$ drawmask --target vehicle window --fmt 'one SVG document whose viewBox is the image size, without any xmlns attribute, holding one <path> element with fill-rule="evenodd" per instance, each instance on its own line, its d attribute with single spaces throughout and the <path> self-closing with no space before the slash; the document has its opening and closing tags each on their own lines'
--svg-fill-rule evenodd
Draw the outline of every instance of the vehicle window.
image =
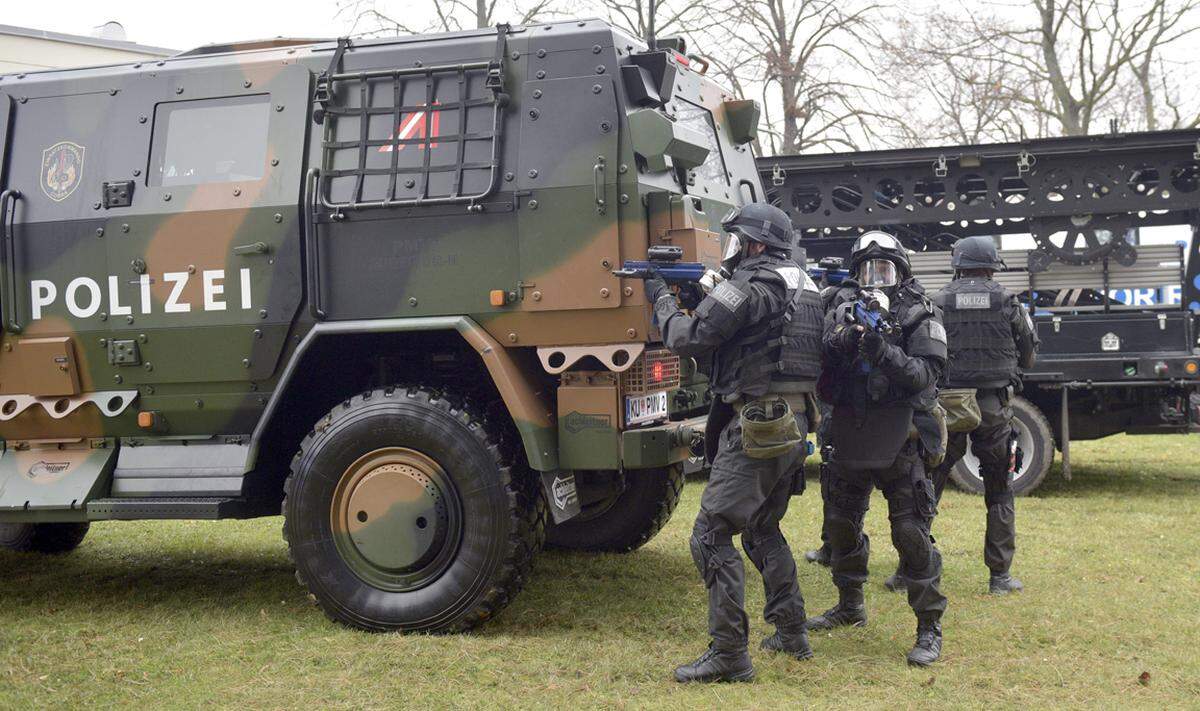
<svg viewBox="0 0 1200 711">
<path fill-rule="evenodd" d="M 705 108 L 681 99 L 676 100 L 676 120 L 689 129 L 696 131 L 705 137 L 709 152 L 704 164 L 695 170 L 697 177 L 711 184 L 728 185 L 727 173 L 713 119 L 711 113 Z"/>
<path fill-rule="evenodd" d="M 270 105 L 269 94 L 165 103 L 156 105 L 150 165 L 148 180 L 150 185 L 175 186 L 239 181 L 260 180 L 265 173 Z"/>
</svg>

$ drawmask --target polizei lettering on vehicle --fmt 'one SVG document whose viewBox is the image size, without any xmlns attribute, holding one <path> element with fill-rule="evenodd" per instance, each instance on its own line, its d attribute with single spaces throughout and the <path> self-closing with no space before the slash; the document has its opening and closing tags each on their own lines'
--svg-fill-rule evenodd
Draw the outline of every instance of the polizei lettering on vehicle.
<svg viewBox="0 0 1200 711">
<path fill-rule="evenodd" d="M 30 281 L 31 320 L 40 320 L 45 311 L 53 311 L 60 301 L 70 315 L 79 318 L 90 318 L 102 310 L 113 316 L 132 315 L 136 306 L 140 314 L 150 314 L 155 310 L 150 288 L 156 281 L 149 274 L 142 274 L 135 280 L 126 282 L 138 287 L 138 295 L 133 301 L 123 302 L 121 298 L 121 276 L 109 275 L 103 285 L 94 278 L 83 276 L 72 278 L 62 290 L 53 280 L 35 279 Z M 161 307 L 163 313 L 187 313 L 193 310 L 224 311 L 230 307 L 229 298 L 234 295 L 227 292 L 226 273 L 224 269 L 202 270 L 197 274 L 187 271 L 163 272 L 160 283 L 170 286 Z M 253 304 L 250 268 L 240 268 L 237 273 L 237 305 L 243 310 L 250 310 Z M 193 277 L 201 281 L 202 301 L 194 304 L 184 299 L 184 289 Z"/>
</svg>

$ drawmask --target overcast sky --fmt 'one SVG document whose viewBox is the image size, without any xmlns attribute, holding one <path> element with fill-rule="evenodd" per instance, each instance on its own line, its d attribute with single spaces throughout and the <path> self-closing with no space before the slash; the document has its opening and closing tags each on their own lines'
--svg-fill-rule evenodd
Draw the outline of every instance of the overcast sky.
<svg viewBox="0 0 1200 711">
<path fill-rule="evenodd" d="M 347 18 L 335 18 L 338 4 L 333 0 L 191 0 L 121 0 L 117 2 L 98 2 L 94 0 L 55 0 L 48 2 L 34 2 L 27 0 L 3 0 L 0 23 L 71 34 L 90 35 L 95 27 L 114 20 L 124 25 L 129 40 L 144 44 L 182 50 L 214 42 L 282 36 L 335 37 L 346 32 L 348 24 Z M 415 5 L 425 5 L 424 0 L 413 0 Z"/>
</svg>

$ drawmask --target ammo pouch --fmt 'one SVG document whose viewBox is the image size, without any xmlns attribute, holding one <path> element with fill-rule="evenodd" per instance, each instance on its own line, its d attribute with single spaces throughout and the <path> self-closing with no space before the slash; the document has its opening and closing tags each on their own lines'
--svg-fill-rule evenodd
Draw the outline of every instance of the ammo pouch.
<svg viewBox="0 0 1200 711">
<path fill-rule="evenodd" d="M 938 394 L 938 403 L 945 412 L 946 428 L 948 432 L 953 433 L 972 432 L 981 424 L 981 413 L 977 400 L 975 389 L 967 388 L 941 389 Z"/>
<path fill-rule="evenodd" d="M 768 398 L 749 401 L 741 408 L 740 417 L 744 453 L 749 457 L 756 459 L 772 459 L 788 454 L 804 444 L 804 438 L 798 426 L 792 409 L 784 398 Z"/>
</svg>

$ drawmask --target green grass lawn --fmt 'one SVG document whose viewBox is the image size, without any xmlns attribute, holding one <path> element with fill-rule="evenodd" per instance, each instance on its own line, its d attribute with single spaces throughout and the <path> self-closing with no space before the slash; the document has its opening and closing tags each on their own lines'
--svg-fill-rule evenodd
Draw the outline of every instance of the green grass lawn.
<svg viewBox="0 0 1200 711">
<path fill-rule="evenodd" d="M 370 635 L 329 623 L 298 589 L 279 534 L 281 521 L 110 523 L 96 525 L 77 553 L 53 560 L 0 552 L 0 708 L 153 705 L 157 707 L 355 708 L 524 706 L 777 708 L 817 706 L 921 708 L 1200 707 L 1200 439 L 1193 437 L 1119 437 L 1073 446 L 1075 481 L 1063 482 L 1056 469 L 1034 496 L 1018 500 L 1019 549 L 1014 571 L 1026 582 L 1027 592 L 1005 598 L 988 597 L 982 557 L 983 500 L 948 492 L 934 530 L 945 559 L 944 589 L 949 598 L 943 661 L 927 671 L 907 668 L 904 661 L 916 624 L 902 597 L 884 591 L 880 582 L 895 567 L 883 499 L 876 495 L 866 523 L 875 548 L 867 599 L 872 621 L 867 627 L 814 636 L 815 659 L 803 663 L 756 653 L 759 679 L 752 685 L 680 686 L 669 680 L 672 667 L 697 655 L 706 645 L 704 593 L 686 546 L 703 483 L 689 482 L 679 509 L 667 529 L 642 550 L 622 557 L 543 553 L 530 585 L 498 619 L 469 636 Z M 784 530 L 797 552 L 817 541 L 821 501 L 812 480 L 809 494 L 794 500 Z M 801 585 L 811 613 L 826 609 L 836 597 L 826 569 L 801 563 Z M 760 580 L 747 563 L 752 620 L 762 607 Z M 759 617 L 752 626 L 752 645 L 769 631 Z"/>
</svg>

